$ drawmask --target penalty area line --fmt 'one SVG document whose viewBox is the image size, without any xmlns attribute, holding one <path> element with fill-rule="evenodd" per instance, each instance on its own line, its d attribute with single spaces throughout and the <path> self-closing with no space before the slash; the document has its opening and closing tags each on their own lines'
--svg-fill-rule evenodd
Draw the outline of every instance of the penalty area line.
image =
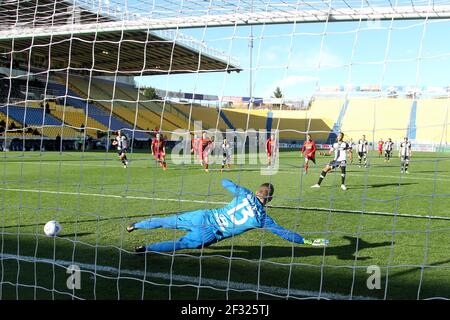
<svg viewBox="0 0 450 320">
<path fill-rule="evenodd" d="M 26 189 L 4 188 L 0 188 L 1 191 L 20 192 L 53 194 L 60 195 L 67 195 L 89 197 L 100 197 L 122 199 L 142 200 L 165 201 L 176 202 L 191 203 L 208 204 L 225 205 L 230 202 L 216 201 L 211 201 L 188 199 L 162 198 L 156 197 L 137 196 L 127 195 L 121 195 L 103 194 L 93 193 L 71 192 L 46 190 Z M 300 207 L 276 205 L 267 205 L 268 208 L 294 210 L 315 211 L 322 212 L 346 214 L 362 214 L 380 216 L 398 217 L 409 218 L 422 219 L 443 220 L 450 221 L 450 217 L 411 214 L 373 211 L 366 211 L 346 209 L 325 208 L 319 207 Z"/>
<path fill-rule="evenodd" d="M 145 200 L 166 201 L 180 202 L 195 203 L 199 203 L 203 204 L 207 203 L 223 205 L 229 202 L 211 201 L 198 200 L 188 199 L 173 199 L 167 198 L 149 197 L 141 196 L 121 195 L 103 194 L 93 193 L 71 192 L 60 191 L 46 190 L 26 189 L 4 188 L 0 188 L 0 190 L 5 191 L 17 192 L 38 193 L 43 193 L 61 195 L 85 196 L 98 197 L 112 198 L 121 199 Z"/>
<path fill-rule="evenodd" d="M 353 296 L 336 293 L 333 293 L 286 288 L 262 285 L 258 285 L 247 283 L 232 281 L 226 281 L 202 277 L 200 280 L 198 277 L 191 276 L 172 274 L 160 272 L 147 272 L 140 270 L 121 269 L 114 267 L 82 263 L 74 261 L 56 260 L 45 258 L 41 258 L 30 256 L 23 256 L 10 254 L 0 253 L 0 260 L 12 260 L 33 263 L 40 263 L 54 265 L 66 268 L 73 265 L 78 266 L 82 272 L 85 271 L 92 273 L 103 272 L 121 276 L 136 277 L 136 280 L 144 281 L 143 279 L 149 278 L 173 281 L 191 285 L 198 287 L 207 287 L 219 288 L 222 290 L 247 291 L 256 292 L 295 297 L 299 297 L 315 299 L 346 300 L 352 299 L 359 300 L 374 300 L 374 298 L 361 296 Z"/>
</svg>

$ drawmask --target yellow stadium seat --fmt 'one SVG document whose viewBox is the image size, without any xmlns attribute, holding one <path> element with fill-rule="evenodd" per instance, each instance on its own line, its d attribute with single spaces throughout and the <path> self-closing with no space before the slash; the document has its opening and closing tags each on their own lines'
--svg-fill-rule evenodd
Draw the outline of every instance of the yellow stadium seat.
<svg viewBox="0 0 450 320">
<path fill-rule="evenodd" d="M 146 101 L 145 97 L 138 93 L 138 88 L 126 87 L 120 85 L 116 85 L 112 82 L 100 80 L 96 81 L 91 81 L 90 88 L 88 81 L 80 77 L 72 76 L 70 82 L 74 88 L 80 91 L 86 96 L 89 89 L 89 98 L 109 110 L 112 109 L 113 113 L 131 124 L 136 124 L 138 128 L 146 130 L 147 129 L 152 130 L 157 127 L 166 132 L 174 131 L 179 128 L 183 128 L 187 127 L 187 122 L 166 111 L 161 119 L 163 104 L 150 101 Z M 136 116 L 136 108 L 139 109 Z"/>
<path fill-rule="evenodd" d="M 65 123 L 76 129 L 81 129 L 82 123 L 86 129 L 86 134 L 92 137 L 97 138 L 97 131 L 107 132 L 108 128 L 94 119 L 90 117 L 86 117 L 84 113 L 81 109 L 71 108 L 66 107 L 65 109 L 59 105 L 56 110 L 51 110 L 51 114 Z M 83 135 L 83 131 L 79 134 Z"/>
<path fill-rule="evenodd" d="M 366 135 L 367 141 L 377 141 L 381 138 L 384 140 L 391 137 L 395 142 L 401 139 L 405 136 L 408 125 L 412 103 L 411 99 L 375 98 L 352 98 L 349 102 L 342 124 L 341 130 L 345 133 L 346 137 L 355 140 L 360 139 L 362 135 Z"/>
<path fill-rule="evenodd" d="M 420 99 L 417 104 L 416 117 L 416 139 L 422 141 L 427 141 L 439 143 L 445 143 L 450 141 L 450 132 L 449 128 L 450 116 L 450 99 Z"/>
</svg>

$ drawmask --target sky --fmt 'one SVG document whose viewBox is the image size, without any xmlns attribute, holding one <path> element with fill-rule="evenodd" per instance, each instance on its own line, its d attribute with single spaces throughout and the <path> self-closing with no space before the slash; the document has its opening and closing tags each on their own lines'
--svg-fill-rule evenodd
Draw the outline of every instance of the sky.
<svg viewBox="0 0 450 320">
<path fill-rule="evenodd" d="M 449 38 L 450 20 L 410 20 L 408 21 L 382 21 L 271 25 L 253 27 L 254 42 L 253 53 L 253 97 L 271 97 L 275 88 L 279 85 L 286 99 L 307 99 L 312 96 L 318 86 L 362 85 L 401 86 L 450 86 L 450 43 Z M 160 89 L 223 96 L 249 96 L 250 88 L 250 65 L 249 42 L 250 26 L 230 27 L 191 29 L 183 29 L 183 33 L 205 42 L 207 46 L 220 50 L 238 59 L 240 66 L 243 70 L 239 73 L 216 72 L 212 73 L 196 73 L 183 75 L 151 76 L 134 79 L 142 86 L 150 86 Z"/>
</svg>

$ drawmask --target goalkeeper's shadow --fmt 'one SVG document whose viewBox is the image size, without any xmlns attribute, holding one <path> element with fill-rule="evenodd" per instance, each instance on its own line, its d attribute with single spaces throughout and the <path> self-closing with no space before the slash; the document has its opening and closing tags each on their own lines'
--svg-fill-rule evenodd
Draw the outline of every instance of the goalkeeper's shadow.
<svg viewBox="0 0 450 320">
<path fill-rule="evenodd" d="M 233 248 L 233 256 L 236 257 L 255 260 L 262 259 L 294 257 L 327 256 L 334 256 L 340 260 L 355 260 L 355 258 L 360 261 L 372 259 L 370 256 L 362 256 L 360 251 L 366 249 L 370 249 L 395 245 L 395 242 L 388 241 L 371 243 L 356 237 L 345 236 L 341 239 L 347 240 L 348 244 L 333 246 L 333 242 L 327 247 L 322 247 L 300 246 L 294 245 L 294 247 L 290 246 L 269 246 L 265 245 L 261 248 L 260 246 L 244 246 L 234 245 L 232 248 L 218 247 L 213 246 L 209 248 L 215 254 L 223 254 L 218 252 L 219 250 L 223 250 L 223 253 L 228 252 Z"/>
</svg>

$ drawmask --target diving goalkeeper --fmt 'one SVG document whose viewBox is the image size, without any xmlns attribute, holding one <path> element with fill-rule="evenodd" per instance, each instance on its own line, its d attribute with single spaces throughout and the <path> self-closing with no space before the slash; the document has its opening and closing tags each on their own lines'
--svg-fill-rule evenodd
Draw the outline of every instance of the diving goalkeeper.
<svg viewBox="0 0 450 320">
<path fill-rule="evenodd" d="M 156 243 L 145 246 L 139 246 L 135 248 L 136 252 L 152 251 L 157 252 L 170 252 L 175 250 L 203 248 L 227 238 L 236 236 L 255 228 L 263 228 L 291 242 L 316 246 L 324 246 L 328 245 L 328 240 L 322 239 L 309 240 L 294 232 L 277 225 L 271 217 L 266 214 L 264 206 L 272 200 L 274 189 L 273 185 L 269 183 L 262 184 L 255 193 L 224 178 L 221 185 L 235 196 L 232 201 L 222 208 L 192 211 L 161 218 L 153 218 L 132 224 L 127 227 L 127 231 L 131 232 L 137 229 L 155 229 L 160 228 L 185 230 L 189 232 L 176 241 L 169 241 Z"/>
</svg>

